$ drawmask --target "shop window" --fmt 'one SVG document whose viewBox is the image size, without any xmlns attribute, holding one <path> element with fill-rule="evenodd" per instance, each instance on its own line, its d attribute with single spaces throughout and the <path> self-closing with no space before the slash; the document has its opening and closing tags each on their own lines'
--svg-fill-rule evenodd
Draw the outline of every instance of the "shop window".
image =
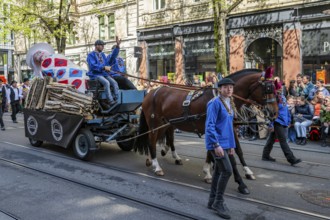
<svg viewBox="0 0 330 220">
<path fill-rule="evenodd" d="M 165 0 L 154 0 L 154 10 L 159 10 L 165 8 Z"/>
<path fill-rule="evenodd" d="M 171 77 L 175 71 L 175 60 L 173 59 L 158 59 L 156 60 L 150 60 L 149 63 L 149 71 L 150 69 L 149 75 L 150 79 L 153 79 L 163 81 L 168 81 L 170 75 Z"/>
<path fill-rule="evenodd" d="M 115 37 L 115 16 L 114 14 L 110 14 L 109 16 L 108 14 L 108 38 L 111 39 Z"/>
<path fill-rule="evenodd" d="M 99 19 L 99 39 L 104 40 L 105 40 L 105 28 L 106 30 L 105 23 L 105 16 L 100 16 Z"/>
</svg>

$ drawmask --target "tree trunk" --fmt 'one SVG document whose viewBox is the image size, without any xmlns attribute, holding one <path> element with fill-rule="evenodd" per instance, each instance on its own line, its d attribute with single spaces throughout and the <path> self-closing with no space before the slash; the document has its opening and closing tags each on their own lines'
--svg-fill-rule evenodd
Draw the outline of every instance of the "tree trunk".
<svg viewBox="0 0 330 220">
<path fill-rule="evenodd" d="M 56 45 L 58 53 L 63 54 L 65 53 L 66 43 L 66 37 L 55 37 L 56 41 Z"/>
<path fill-rule="evenodd" d="M 215 51 L 216 67 L 216 71 L 226 76 L 227 74 L 227 65 L 226 46 L 226 18 L 227 14 L 225 10 L 226 9 L 226 5 L 225 0 L 213 0 L 214 23 L 214 33 Z"/>
</svg>

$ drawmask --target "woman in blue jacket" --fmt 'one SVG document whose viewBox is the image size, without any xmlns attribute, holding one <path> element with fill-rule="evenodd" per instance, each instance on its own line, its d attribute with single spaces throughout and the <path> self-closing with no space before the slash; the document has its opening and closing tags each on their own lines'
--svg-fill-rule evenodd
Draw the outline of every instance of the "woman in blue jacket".
<svg viewBox="0 0 330 220">
<path fill-rule="evenodd" d="M 219 216 L 226 219 L 230 219 L 230 216 L 225 204 L 223 196 L 229 179 L 232 174 L 232 167 L 228 155 L 232 155 L 236 146 L 235 143 L 233 123 L 235 108 L 232 97 L 234 85 L 234 82 L 230 79 L 224 77 L 218 84 L 220 95 L 212 99 L 207 105 L 206 129 L 205 136 L 205 141 L 206 149 L 212 154 L 214 161 L 214 171 L 212 181 L 211 190 L 208 203 L 208 208 L 216 210 Z"/>
</svg>

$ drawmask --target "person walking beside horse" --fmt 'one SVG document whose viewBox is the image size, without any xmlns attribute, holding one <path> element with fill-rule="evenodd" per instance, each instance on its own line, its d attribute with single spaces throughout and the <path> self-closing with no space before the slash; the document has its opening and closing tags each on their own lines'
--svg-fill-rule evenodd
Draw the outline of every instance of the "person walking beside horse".
<svg viewBox="0 0 330 220">
<path fill-rule="evenodd" d="M 280 145 L 281 148 L 288 162 L 292 165 L 293 165 L 297 164 L 301 162 L 301 159 L 297 159 L 293 154 L 287 142 L 287 127 L 290 126 L 291 120 L 291 115 L 287 105 L 285 97 L 281 94 L 279 94 L 278 101 L 278 105 L 279 109 L 278 116 L 274 123 L 272 124 L 271 128 L 271 132 L 269 136 L 265 146 L 264 147 L 262 156 L 262 160 L 267 161 L 274 162 L 277 160 L 276 159 L 270 156 L 271 151 L 273 147 L 273 145 L 275 141 L 275 136 L 279 139 Z M 280 84 L 275 85 L 276 89 L 278 90 L 282 89 Z"/>
<path fill-rule="evenodd" d="M 215 167 L 212 179 L 211 190 L 208 204 L 208 208 L 213 209 L 217 212 L 219 216 L 226 219 L 230 219 L 229 213 L 224 203 L 224 198 L 223 198 L 226 187 L 230 177 L 233 171 L 231 163 L 228 155 L 233 155 L 236 145 L 233 124 L 235 110 L 235 106 L 232 97 L 234 85 L 235 83 L 231 79 L 225 78 L 218 83 L 220 95 L 214 98 L 208 103 L 207 108 L 206 127 L 209 128 L 205 130 L 205 141 L 206 149 L 211 153 L 214 160 L 214 165 Z"/>
</svg>

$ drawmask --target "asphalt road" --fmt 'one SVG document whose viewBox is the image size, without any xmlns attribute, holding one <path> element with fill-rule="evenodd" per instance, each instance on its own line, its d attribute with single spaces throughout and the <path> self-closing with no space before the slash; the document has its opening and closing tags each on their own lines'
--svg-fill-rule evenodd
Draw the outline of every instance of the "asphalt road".
<svg viewBox="0 0 330 220">
<path fill-rule="evenodd" d="M 145 157 L 132 152 L 123 152 L 114 144 L 102 144 L 101 150 L 96 153 L 92 163 L 75 160 L 71 149 L 65 149 L 45 143 L 41 148 L 33 148 L 24 136 L 22 115 L 19 115 L 18 124 L 13 124 L 7 113 L 4 117 L 7 131 L 0 131 L 0 157 L 30 167 L 24 168 L 4 161 L 0 161 L 0 197 L 0 219 L 16 219 L 147 219 L 176 219 L 183 218 L 173 214 L 116 196 L 100 190 L 104 189 L 157 205 L 166 207 L 172 210 L 176 210 L 206 219 L 219 219 L 214 213 L 206 208 L 208 196 L 209 185 L 203 182 L 202 166 L 204 161 L 205 150 L 203 140 L 193 137 L 189 134 L 177 135 L 176 140 L 177 151 L 183 160 L 183 166 L 175 165 L 170 153 L 164 157 L 159 156 L 159 162 L 165 172 L 165 176 L 160 178 L 155 176 L 151 168 L 145 166 Z M 305 197 L 312 192 L 329 192 L 330 183 L 329 160 L 330 148 L 323 148 L 311 143 L 304 147 L 291 145 L 296 156 L 302 158 L 304 162 L 295 167 L 290 166 L 285 160 L 282 152 L 278 147 L 274 148 L 272 155 L 277 159 L 276 163 L 261 161 L 261 156 L 263 141 L 257 141 L 252 143 L 242 140 L 243 148 L 247 163 L 256 175 L 257 180 L 244 180 L 252 193 L 246 197 L 237 192 L 237 184 L 231 179 L 227 190 L 226 202 L 232 213 L 232 219 L 323 219 L 295 212 L 297 210 L 330 218 L 330 209 L 327 203 L 319 204 L 320 200 L 313 201 L 314 197 Z M 77 182 L 93 185 L 98 189 L 85 187 L 62 179 L 55 176 L 73 179 Z M 46 173 L 41 173 L 28 168 L 40 169 Z M 48 172 L 56 176 L 47 175 Z"/>
</svg>

